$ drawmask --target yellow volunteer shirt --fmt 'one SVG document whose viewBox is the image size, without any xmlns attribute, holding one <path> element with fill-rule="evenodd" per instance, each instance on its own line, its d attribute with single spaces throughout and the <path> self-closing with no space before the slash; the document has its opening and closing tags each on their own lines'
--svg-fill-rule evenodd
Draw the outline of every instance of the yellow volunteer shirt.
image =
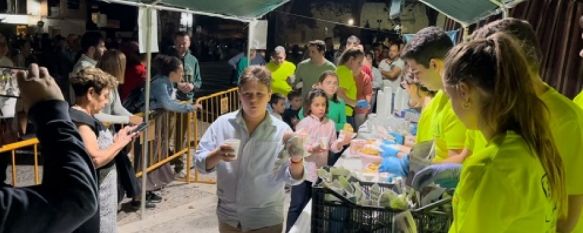
<svg viewBox="0 0 583 233">
<path fill-rule="evenodd" d="M 439 162 L 449 157 L 448 150 L 459 149 L 463 149 L 465 141 L 466 129 L 465 127 L 454 112 L 450 101 L 447 95 L 445 95 L 443 91 L 439 91 L 433 99 L 434 105 L 437 105 L 433 116 L 432 125 L 433 137 L 436 155 L 432 162 Z"/>
<path fill-rule="evenodd" d="M 574 103 L 575 101 L 575 104 L 581 108 L 583 108 L 583 91 L 579 93 L 573 100 Z"/>
<path fill-rule="evenodd" d="M 272 92 L 275 93 L 282 94 L 285 98 L 292 89 L 292 88 L 288 82 L 288 78 L 294 75 L 296 67 L 293 63 L 286 61 L 285 60 L 282 64 L 278 65 L 270 61 L 265 67 L 271 72 L 272 80 Z"/>
<path fill-rule="evenodd" d="M 341 65 L 337 67 L 336 72 L 338 76 L 339 80 L 339 87 L 343 89 L 344 89 L 345 92 L 347 97 L 353 100 L 356 100 L 357 94 L 357 88 L 356 83 L 351 70 L 346 66 L 345 65 Z M 353 108 L 347 104 L 345 108 L 346 110 L 346 116 L 348 117 L 353 116 Z"/>
<path fill-rule="evenodd" d="M 466 133 L 466 139 L 464 148 L 470 150 L 473 154 L 474 152 L 478 152 L 486 147 L 487 142 L 482 133 L 478 130 L 467 130 Z"/>
<path fill-rule="evenodd" d="M 433 140 L 432 127 L 433 117 L 437 104 L 433 104 L 435 103 L 435 98 L 433 98 L 422 110 L 419 119 L 416 135 L 416 141 L 417 143 L 429 141 Z"/>
<path fill-rule="evenodd" d="M 563 161 L 566 177 L 566 190 L 568 195 L 583 195 L 583 183 L 581 180 L 583 177 L 583 110 L 567 98 L 551 87 L 547 87 L 549 88 L 540 98 L 546 105 L 550 113 L 549 121 L 551 130 L 555 143 Z M 573 233 L 583 233 L 583 215 L 581 215 Z"/>
<path fill-rule="evenodd" d="M 505 134 L 499 135 L 481 151 L 474 154 L 467 159 L 461 172 L 460 179 L 453 198 L 453 208 L 454 220 L 448 233 L 484 233 L 527 232 L 554 233 L 557 215 L 554 202 L 550 196 L 550 190 L 544 169 L 535 154 L 531 153 L 529 148 L 522 138 L 511 130 Z"/>
</svg>

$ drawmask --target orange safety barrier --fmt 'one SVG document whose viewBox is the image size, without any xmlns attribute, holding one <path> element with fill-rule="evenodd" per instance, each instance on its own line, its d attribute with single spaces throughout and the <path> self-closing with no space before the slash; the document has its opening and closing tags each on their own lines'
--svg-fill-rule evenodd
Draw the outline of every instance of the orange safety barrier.
<svg viewBox="0 0 583 233">
<path fill-rule="evenodd" d="M 16 172 L 17 174 L 16 165 L 16 154 L 17 150 L 21 150 L 29 147 L 33 147 L 34 165 L 33 163 L 34 176 L 34 180 L 35 184 L 40 184 L 40 180 L 38 160 L 38 146 L 39 142 L 37 138 L 33 138 L 21 141 L 4 145 L 0 149 L 0 153 L 11 152 L 11 161 L 12 185 L 16 187 Z M 0 171 L 1 173 L 6 171 Z"/>
</svg>

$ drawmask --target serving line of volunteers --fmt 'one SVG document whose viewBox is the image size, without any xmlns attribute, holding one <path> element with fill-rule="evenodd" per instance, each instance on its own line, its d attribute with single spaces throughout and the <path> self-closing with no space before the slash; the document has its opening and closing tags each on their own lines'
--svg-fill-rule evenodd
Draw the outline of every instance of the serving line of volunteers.
<svg viewBox="0 0 583 233">
<path fill-rule="evenodd" d="M 430 131 L 433 138 L 436 153 L 433 163 L 463 163 L 462 173 L 453 199 L 454 219 L 450 232 L 556 232 L 581 232 L 580 219 L 582 184 L 576 180 L 583 160 L 579 155 L 583 131 L 583 111 L 572 102 L 541 81 L 539 73 L 540 55 L 532 27 L 525 21 L 509 18 L 493 22 L 475 32 L 471 41 L 452 48 L 451 43 L 443 31 L 433 27 L 421 29 L 404 49 L 403 56 L 419 82 L 431 89 L 439 90 L 435 97 L 423 110 L 417 132 Z"/>
</svg>

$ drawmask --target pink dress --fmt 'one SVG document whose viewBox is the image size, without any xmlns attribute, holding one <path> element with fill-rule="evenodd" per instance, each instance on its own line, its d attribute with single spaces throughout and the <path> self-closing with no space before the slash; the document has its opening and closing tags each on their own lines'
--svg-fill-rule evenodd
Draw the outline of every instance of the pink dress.
<svg viewBox="0 0 583 233">
<path fill-rule="evenodd" d="M 329 151 L 336 153 L 340 152 L 341 148 L 338 147 L 335 125 L 332 121 L 327 118 L 321 121 L 313 115 L 310 115 L 299 122 L 296 126 L 296 131 L 302 129 L 306 132 L 308 132 L 308 136 L 305 144 L 306 148 L 312 148 L 319 144 L 322 138 L 327 138 L 327 143 L 328 150 L 322 153 L 309 155 L 305 159 L 304 165 L 306 169 L 306 180 L 314 183 L 317 179 L 316 170 L 326 165 L 328 160 Z"/>
</svg>

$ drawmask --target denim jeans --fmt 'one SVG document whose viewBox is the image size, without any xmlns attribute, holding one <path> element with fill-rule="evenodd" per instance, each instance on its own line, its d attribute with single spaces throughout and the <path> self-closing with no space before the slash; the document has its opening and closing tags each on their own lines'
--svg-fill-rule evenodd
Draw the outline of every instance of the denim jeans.
<svg viewBox="0 0 583 233">
<path fill-rule="evenodd" d="M 290 230 L 298 218 L 302 211 L 306 205 L 310 201 L 312 194 L 312 183 L 308 181 L 304 181 L 301 185 L 292 186 L 291 195 L 290 207 L 289 207 L 286 225 L 286 233 Z"/>
</svg>

